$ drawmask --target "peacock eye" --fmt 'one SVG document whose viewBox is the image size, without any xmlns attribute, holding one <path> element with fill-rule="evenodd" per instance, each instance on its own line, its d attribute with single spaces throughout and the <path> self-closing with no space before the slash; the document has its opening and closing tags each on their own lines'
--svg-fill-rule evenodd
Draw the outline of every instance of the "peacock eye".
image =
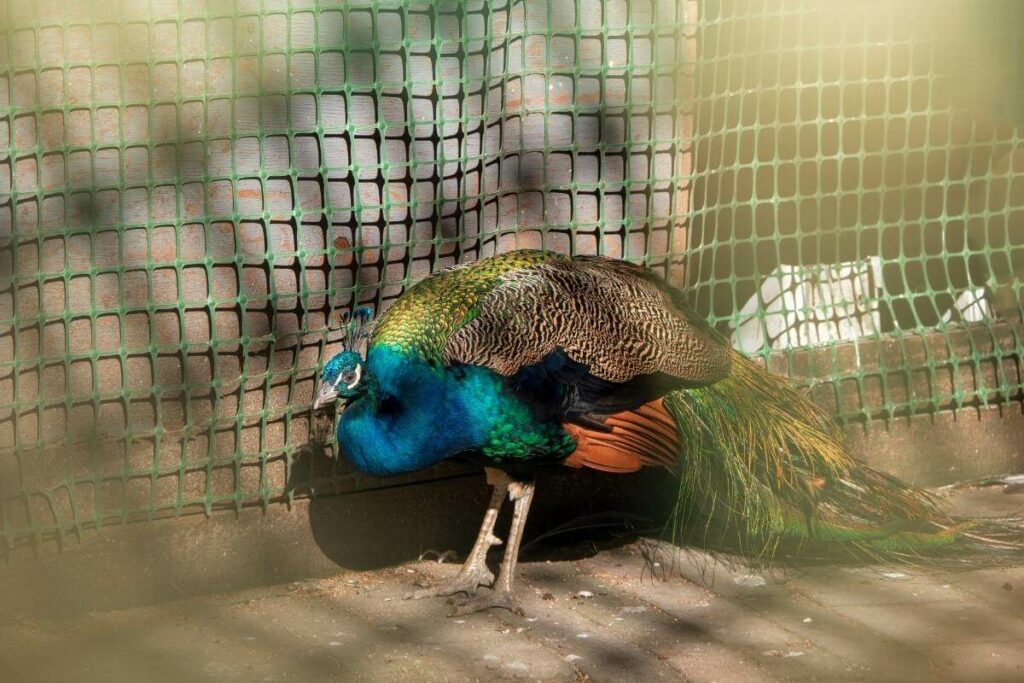
<svg viewBox="0 0 1024 683">
<path fill-rule="evenodd" d="M 354 389 L 359 383 L 361 379 L 361 367 L 357 366 L 354 370 L 349 371 L 343 374 L 340 381 L 349 389 Z"/>
</svg>

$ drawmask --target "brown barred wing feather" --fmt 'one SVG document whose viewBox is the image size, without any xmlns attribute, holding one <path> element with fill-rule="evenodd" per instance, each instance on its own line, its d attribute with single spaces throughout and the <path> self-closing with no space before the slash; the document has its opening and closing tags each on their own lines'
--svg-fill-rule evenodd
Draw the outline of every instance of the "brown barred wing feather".
<svg viewBox="0 0 1024 683">
<path fill-rule="evenodd" d="M 621 384 L 641 375 L 669 375 L 688 387 L 706 385 L 728 376 L 731 358 L 728 346 L 700 320 L 687 313 L 675 291 L 650 272 L 624 262 L 590 257 L 553 259 L 505 273 L 491 291 L 480 300 L 472 320 L 456 331 L 448 340 L 443 352 L 446 362 L 482 365 L 508 377 L 559 350 L 600 379 Z"/>
</svg>

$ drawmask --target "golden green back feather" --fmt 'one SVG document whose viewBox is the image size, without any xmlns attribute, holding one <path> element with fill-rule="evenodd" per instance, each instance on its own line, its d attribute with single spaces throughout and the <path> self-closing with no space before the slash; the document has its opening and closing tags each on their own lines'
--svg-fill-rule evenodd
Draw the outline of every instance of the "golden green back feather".
<svg viewBox="0 0 1024 683">
<path fill-rule="evenodd" d="M 520 250 L 441 270 L 413 286 L 389 309 L 377 320 L 369 345 L 380 344 L 392 345 L 436 363 L 442 363 L 444 347 L 450 337 L 463 325 L 472 320 L 479 301 L 492 290 L 506 273 L 550 260 L 567 258 L 550 252 Z"/>
</svg>

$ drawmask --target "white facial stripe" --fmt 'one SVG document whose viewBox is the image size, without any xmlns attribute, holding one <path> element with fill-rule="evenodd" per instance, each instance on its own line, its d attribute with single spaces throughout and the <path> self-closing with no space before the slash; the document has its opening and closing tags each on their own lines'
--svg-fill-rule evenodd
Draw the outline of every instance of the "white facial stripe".
<svg viewBox="0 0 1024 683">
<path fill-rule="evenodd" d="M 355 377 L 352 382 L 347 385 L 347 388 L 350 390 L 355 388 L 359 383 L 361 381 L 362 367 L 361 365 L 357 365 L 355 369 Z"/>
<path fill-rule="evenodd" d="M 356 387 L 361 380 L 362 369 L 362 365 L 357 365 L 354 372 L 355 376 L 351 383 L 346 384 L 346 388 L 350 390 Z M 336 391 L 347 373 L 342 373 L 336 378 L 332 385 L 332 389 Z"/>
</svg>

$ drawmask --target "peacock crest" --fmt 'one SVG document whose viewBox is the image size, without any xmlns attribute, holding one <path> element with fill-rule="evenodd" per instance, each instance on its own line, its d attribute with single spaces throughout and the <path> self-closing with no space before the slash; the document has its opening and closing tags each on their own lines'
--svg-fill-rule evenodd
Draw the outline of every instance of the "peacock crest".
<svg viewBox="0 0 1024 683">
<path fill-rule="evenodd" d="M 351 311 L 342 323 L 345 332 L 344 336 L 342 352 L 353 352 L 365 357 L 366 344 L 370 337 L 373 326 L 373 309 L 368 306 L 360 306 Z"/>
</svg>

